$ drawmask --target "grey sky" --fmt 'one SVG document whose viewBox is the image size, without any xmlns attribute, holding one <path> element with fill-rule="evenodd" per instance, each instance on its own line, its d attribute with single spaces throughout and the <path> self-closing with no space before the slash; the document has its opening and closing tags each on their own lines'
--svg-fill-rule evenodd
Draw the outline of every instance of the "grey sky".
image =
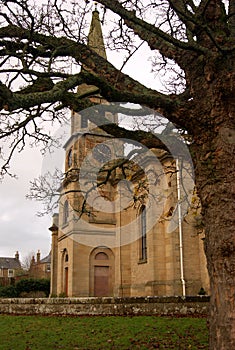
<svg viewBox="0 0 235 350">
<path fill-rule="evenodd" d="M 0 256 L 13 256 L 16 250 L 19 250 L 21 258 L 30 252 L 33 251 L 41 250 L 43 255 L 47 254 L 50 249 L 50 234 L 47 228 L 50 226 L 50 218 L 48 217 L 40 218 L 35 215 L 41 209 L 38 202 L 26 200 L 25 196 L 29 189 L 29 181 L 38 176 L 41 171 L 42 157 L 38 149 L 28 149 L 19 154 L 15 154 L 14 166 L 12 170 L 17 174 L 18 179 L 6 177 L 0 185 L 1 196 L 0 207 Z"/>
</svg>

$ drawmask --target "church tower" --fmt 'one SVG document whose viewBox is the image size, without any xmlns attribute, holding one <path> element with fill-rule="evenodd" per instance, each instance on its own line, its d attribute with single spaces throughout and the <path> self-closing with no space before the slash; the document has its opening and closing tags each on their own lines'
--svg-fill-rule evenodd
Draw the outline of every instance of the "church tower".
<svg viewBox="0 0 235 350">
<path fill-rule="evenodd" d="M 114 210 L 110 210 L 108 202 L 114 195 L 112 186 L 108 183 L 103 185 L 101 189 L 97 190 L 97 175 L 102 182 L 102 175 L 100 171 L 103 165 L 112 159 L 114 150 L 112 138 L 89 120 L 89 110 L 78 113 L 71 112 L 71 134 L 64 146 L 65 152 L 65 177 L 61 185 L 57 240 L 53 227 L 53 239 L 54 249 L 57 253 L 56 260 L 54 257 L 53 278 L 53 285 L 52 289 L 53 294 L 70 296 L 113 295 L 114 275 L 114 252 L 108 246 L 115 246 L 116 230 Z M 96 8 L 92 14 L 92 19 L 88 39 L 89 47 L 106 60 L 106 54 L 99 17 L 99 13 Z M 93 103 L 109 104 L 98 94 L 89 97 Z M 117 116 L 105 111 L 105 117 L 112 123 L 117 123 Z M 88 87 L 85 83 L 77 87 L 78 91 Z M 108 209 L 100 208 L 100 201 L 104 204 Z M 115 149 L 116 156 L 123 151 Z M 99 191 L 103 192 L 101 197 Z"/>
</svg>

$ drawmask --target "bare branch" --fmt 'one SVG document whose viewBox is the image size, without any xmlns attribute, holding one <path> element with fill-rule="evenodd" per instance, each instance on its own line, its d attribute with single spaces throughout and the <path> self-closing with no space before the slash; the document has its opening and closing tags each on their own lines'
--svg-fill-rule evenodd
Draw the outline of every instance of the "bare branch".
<svg viewBox="0 0 235 350">
<path fill-rule="evenodd" d="M 170 35 L 156 27 L 136 17 L 134 12 L 126 10 L 118 1 L 114 0 L 101 0 L 98 2 L 105 6 L 121 16 L 125 21 L 128 26 L 134 30 L 135 34 L 139 35 L 139 37 L 147 42 L 152 49 L 158 49 L 162 53 L 169 58 L 174 58 L 178 61 L 177 57 L 182 54 L 181 50 L 191 50 L 191 51 L 203 54 L 210 54 L 206 48 L 202 47 L 196 43 L 191 42 L 189 43 L 182 41 L 176 39 Z"/>
</svg>

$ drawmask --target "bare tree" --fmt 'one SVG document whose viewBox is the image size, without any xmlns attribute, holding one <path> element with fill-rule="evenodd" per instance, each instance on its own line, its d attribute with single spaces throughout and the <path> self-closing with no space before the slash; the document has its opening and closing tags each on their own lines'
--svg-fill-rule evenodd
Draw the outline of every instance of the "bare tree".
<svg viewBox="0 0 235 350">
<path fill-rule="evenodd" d="M 89 1 L 70 2 L 55 0 L 44 1 L 39 9 L 29 0 L 0 0 L 0 41 L 1 45 L 0 94 L 1 120 L 0 139 L 10 139 L 11 149 L 2 168 L 3 173 L 9 171 L 9 160 L 14 150 L 24 147 L 27 137 L 36 142 L 46 142 L 50 140 L 42 128 L 48 120 L 62 119 L 64 106 L 77 111 L 91 105 L 89 95 L 97 91 L 109 101 L 138 103 L 157 110 L 187 133 L 191 139 L 190 150 L 195 165 L 197 190 L 202 204 L 202 216 L 206 234 L 205 247 L 211 286 L 210 349 L 227 349 L 235 347 L 235 316 L 234 301 L 235 289 L 234 186 L 234 155 L 235 131 L 234 125 L 235 101 L 234 97 L 235 33 L 235 4 L 233 0 L 181 0 L 137 1 L 99 0 L 98 3 L 104 6 L 104 23 L 112 15 L 111 29 L 108 38 L 108 48 L 126 51 L 126 61 L 142 42 L 147 43 L 153 54 L 153 69 L 160 74 L 164 69 L 168 78 L 165 92 L 148 88 L 116 68 L 104 58 L 100 56 L 85 44 L 85 35 L 87 23 L 86 15 L 90 9 Z M 105 125 L 104 129 L 114 136 L 122 135 L 128 137 L 129 131 L 114 125 Z M 157 146 L 154 138 L 143 138 L 143 134 L 137 133 L 133 137 L 150 148 Z M 77 94 L 75 88 L 83 82 L 88 85 Z M 68 67 L 68 60 L 75 67 L 73 75 Z M 79 70 L 81 63 L 84 68 Z"/>
<path fill-rule="evenodd" d="M 22 262 L 22 264 L 21 262 L 23 268 L 25 271 L 29 271 L 32 261 L 32 260 L 35 256 L 35 252 L 33 251 L 30 252 L 26 255 L 23 257 Z"/>
</svg>

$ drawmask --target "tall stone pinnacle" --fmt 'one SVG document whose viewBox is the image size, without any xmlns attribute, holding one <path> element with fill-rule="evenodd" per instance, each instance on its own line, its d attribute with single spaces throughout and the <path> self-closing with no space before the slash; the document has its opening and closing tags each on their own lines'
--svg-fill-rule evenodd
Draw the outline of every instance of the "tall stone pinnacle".
<svg viewBox="0 0 235 350">
<path fill-rule="evenodd" d="M 97 9 L 95 9 L 92 14 L 92 19 L 90 27 L 90 29 L 88 37 L 88 46 L 93 50 L 99 55 L 104 58 L 107 59 L 106 52 L 104 44 L 102 30 L 99 15 L 99 13 Z"/>
</svg>

